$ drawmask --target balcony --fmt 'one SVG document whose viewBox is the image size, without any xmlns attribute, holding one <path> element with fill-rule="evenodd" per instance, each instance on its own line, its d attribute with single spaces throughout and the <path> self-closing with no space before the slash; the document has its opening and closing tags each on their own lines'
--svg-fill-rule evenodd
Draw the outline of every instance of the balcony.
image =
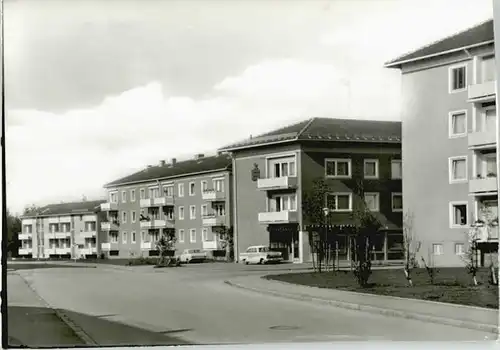
<svg viewBox="0 0 500 350">
<path fill-rule="evenodd" d="M 153 219 L 155 220 L 145 221 L 141 221 L 140 223 L 140 227 L 145 229 L 164 228 L 173 228 L 174 224 L 173 220 L 163 220 Z"/>
<path fill-rule="evenodd" d="M 276 212 L 263 212 L 258 214 L 258 219 L 259 223 L 266 224 L 290 223 L 294 223 L 298 222 L 298 213 L 295 211 L 278 211 Z"/>
<path fill-rule="evenodd" d="M 480 242 L 497 241 L 499 237 L 499 228 L 498 226 L 494 226 L 490 227 L 483 226 L 481 227 L 477 227 L 477 232 L 475 233 L 475 237 L 478 242 Z"/>
<path fill-rule="evenodd" d="M 112 222 L 110 221 L 108 222 L 101 222 L 101 229 L 104 231 L 118 231 L 119 229 L 118 225 L 116 222 Z"/>
<path fill-rule="evenodd" d="M 36 219 L 22 219 L 22 225 L 34 225 L 32 226 L 36 225 Z"/>
<path fill-rule="evenodd" d="M 21 255 L 28 255 L 33 253 L 33 249 L 31 248 L 19 248 L 18 252 L 20 256 Z"/>
<path fill-rule="evenodd" d="M 482 100 L 482 101 L 495 98 L 496 90 L 496 81 L 487 81 L 479 84 L 469 85 L 468 90 L 468 98 L 470 102 L 474 102 L 474 100 Z"/>
<path fill-rule="evenodd" d="M 71 236 L 71 232 L 50 232 L 49 234 L 49 238 L 58 239 L 65 239 L 70 237 Z"/>
<path fill-rule="evenodd" d="M 174 200 L 173 196 L 164 196 L 162 197 L 153 198 L 145 199 L 141 199 L 140 202 L 140 207 L 143 208 L 154 207 L 169 206 L 173 206 L 174 204 Z"/>
<path fill-rule="evenodd" d="M 107 242 L 105 243 L 101 243 L 101 249 L 105 251 L 115 250 L 119 250 L 119 243 L 117 242 L 109 243 L 111 242 Z"/>
<path fill-rule="evenodd" d="M 18 239 L 21 240 L 31 240 L 32 238 L 32 233 L 19 233 L 18 235 Z"/>
<path fill-rule="evenodd" d="M 469 192 L 474 194 L 492 192 L 496 192 L 497 190 L 497 178 L 495 177 L 485 177 L 487 178 L 471 179 L 469 182 Z"/>
<path fill-rule="evenodd" d="M 226 199 L 226 195 L 225 192 L 213 190 L 204 190 L 202 193 L 202 199 L 205 201 L 223 201 Z"/>
<path fill-rule="evenodd" d="M 95 222 L 96 220 L 96 215 L 84 215 L 83 217 L 83 221 L 86 222 Z"/>
<path fill-rule="evenodd" d="M 155 242 L 149 241 L 151 242 L 141 242 L 141 250 L 156 250 L 156 242 Z"/>
<path fill-rule="evenodd" d="M 297 176 L 285 176 L 282 177 L 258 179 L 257 184 L 257 188 L 260 190 L 266 190 L 264 191 L 272 190 L 289 189 L 297 187 Z"/>
<path fill-rule="evenodd" d="M 469 149 L 480 148 L 484 148 L 489 146 L 496 147 L 496 129 L 489 129 L 491 130 L 473 132 L 468 134 L 468 145 Z"/>
<path fill-rule="evenodd" d="M 82 255 L 88 255 L 97 254 L 97 247 L 93 246 L 95 247 L 87 247 L 78 249 L 79 254 Z"/>
<path fill-rule="evenodd" d="M 111 211 L 118 211 L 118 203 L 112 202 L 108 202 L 106 203 L 102 203 L 101 206 L 101 211 L 106 211 L 104 212 Z"/>
<path fill-rule="evenodd" d="M 84 231 L 80 233 L 80 236 L 83 238 L 92 238 L 96 237 L 97 233 L 96 231 Z"/>
<path fill-rule="evenodd" d="M 220 249 L 220 247 L 217 241 L 217 240 L 214 239 L 213 241 L 203 241 L 202 244 L 202 249 L 205 250 L 216 250 Z"/>
<path fill-rule="evenodd" d="M 211 226 L 209 227 L 218 226 L 226 226 L 227 224 L 227 220 L 225 215 L 221 215 L 209 214 L 210 215 L 206 215 L 202 216 L 202 222 L 203 226 Z"/>
<path fill-rule="evenodd" d="M 71 254 L 71 248 L 69 247 L 63 247 L 59 248 L 55 247 L 50 247 L 52 248 L 47 248 L 45 249 L 45 253 L 49 255 L 66 255 Z"/>
</svg>

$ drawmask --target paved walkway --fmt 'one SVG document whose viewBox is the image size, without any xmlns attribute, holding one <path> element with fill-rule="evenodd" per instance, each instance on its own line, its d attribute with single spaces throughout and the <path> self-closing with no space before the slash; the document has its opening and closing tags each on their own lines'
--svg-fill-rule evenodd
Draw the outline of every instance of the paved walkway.
<svg viewBox="0 0 500 350">
<path fill-rule="evenodd" d="M 319 302 L 333 306 L 413 319 L 455 326 L 492 332 L 498 332 L 498 323 L 499 319 L 498 310 L 487 309 L 475 307 L 456 305 L 421 300 L 401 298 L 320 288 L 296 285 L 284 282 L 266 280 L 258 276 L 246 276 L 226 280 L 227 284 L 261 293 L 274 295 L 298 300 Z"/>
</svg>

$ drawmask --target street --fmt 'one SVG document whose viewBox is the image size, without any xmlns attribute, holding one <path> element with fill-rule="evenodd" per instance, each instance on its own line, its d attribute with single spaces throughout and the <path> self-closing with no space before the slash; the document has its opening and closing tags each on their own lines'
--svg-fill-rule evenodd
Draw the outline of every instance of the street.
<svg viewBox="0 0 500 350">
<path fill-rule="evenodd" d="M 120 337 L 117 329 L 103 323 L 119 323 L 157 335 L 149 340 L 145 332 L 141 339 L 144 344 L 160 344 L 159 334 L 174 338 L 167 343 L 184 342 L 202 344 L 285 342 L 397 340 L 403 341 L 444 340 L 452 341 L 492 339 L 492 334 L 484 332 L 379 315 L 268 296 L 234 288 L 223 283 L 228 278 L 247 275 L 265 275 L 267 270 L 285 270 L 287 266 L 250 266 L 219 264 L 201 264 L 178 268 L 154 269 L 150 266 L 137 267 L 132 271 L 104 268 L 48 268 L 17 271 L 52 308 L 65 310 L 72 320 L 100 345 L 125 344 L 128 335 L 124 333 L 120 343 L 115 339 Z M 16 305 L 23 304 L 11 275 L 9 279 L 9 301 L 16 299 Z"/>
</svg>

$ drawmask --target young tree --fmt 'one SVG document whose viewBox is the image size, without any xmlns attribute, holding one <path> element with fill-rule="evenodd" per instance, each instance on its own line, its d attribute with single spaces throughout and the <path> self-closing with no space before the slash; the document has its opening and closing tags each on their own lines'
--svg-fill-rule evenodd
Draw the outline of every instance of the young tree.
<svg viewBox="0 0 500 350">
<path fill-rule="evenodd" d="M 434 266 L 434 262 L 432 252 L 430 247 L 428 250 L 428 261 L 425 260 L 423 256 L 421 256 L 421 259 L 425 268 L 429 278 L 429 282 L 433 285 L 435 282 L 435 278 L 438 272 L 438 269 Z M 426 263 L 429 262 L 429 264 Z"/>
<path fill-rule="evenodd" d="M 170 253 L 171 251 L 175 250 L 175 244 L 177 240 L 175 233 L 172 229 L 168 231 L 164 231 L 158 240 L 156 246 L 159 252 L 159 257 L 158 266 L 171 266 L 175 262 L 175 258 L 172 257 Z"/>
<path fill-rule="evenodd" d="M 233 260 L 234 248 L 234 230 L 232 226 L 228 227 L 224 226 L 222 230 L 219 235 L 221 235 L 219 237 L 221 241 L 222 248 L 225 249 L 226 253 L 226 261 L 229 262 Z"/>
<path fill-rule="evenodd" d="M 409 285 L 409 286 L 413 286 L 413 280 L 412 282 L 411 272 L 413 268 L 417 267 L 417 262 L 416 257 L 421 246 L 421 242 L 416 240 L 415 237 L 413 215 L 414 214 L 408 211 L 404 214 L 403 223 L 403 248 L 405 260 L 404 273 Z"/>
</svg>

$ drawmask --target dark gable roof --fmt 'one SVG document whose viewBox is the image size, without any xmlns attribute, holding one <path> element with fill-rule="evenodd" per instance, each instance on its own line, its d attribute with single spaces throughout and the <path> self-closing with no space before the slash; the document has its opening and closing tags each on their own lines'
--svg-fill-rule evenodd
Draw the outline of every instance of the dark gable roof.
<svg viewBox="0 0 500 350">
<path fill-rule="evenodd" d="M 401 56 L 384 64 L 385 67 L 400 67 L 402 63 L 409 61 L 413 61 L 431 56 L 436 56 L 442 53 L 469 47 L 494 40 L 493 19 L 491 19 L 480 24 L 453 35 L 445 38 L 414 51 Z"/>
<path fill-rule="evenodd" d="M 226 151 L 257 147 L 278 142 L 322 141 L 365 142 L 401 143 L 401 122 L 397 121 L 383 121 L 325 118 L 313 118 L 282 128 L 275 130 L 263 135 L 254 138 L 250 138 L 234 144 L 225 147 L 220 150 L 228 150 Z"/>
<path fill-rule="evenodd" d="M 132 183 L 164 179 L 186 175 L 221 170 L 230 170 L 232 163 L 230 155 L 226 154 L 221 154 L 216 156 L 203 157 L 199 159 L 193 159 L 176 162 L 176 164 L 172 166 L 167 164 L 163 166 L 153 166 L 140 171 L 120 179 L 110 182 L 103 187 L 108 187 Z"/>
<path fill-rule="evenodd" d="M 99 209 L 100 204 L 105 203 L 107 200 L 94 200 L 92 201 L 73 202 L 67 203 L 50 204 L 40 208 L 35 212 L 29 212 L 21 217 L 26 218 L 37 216 L 47 216 L 70 215 L 80 215 L 97 212 Z"/>
</svg>

